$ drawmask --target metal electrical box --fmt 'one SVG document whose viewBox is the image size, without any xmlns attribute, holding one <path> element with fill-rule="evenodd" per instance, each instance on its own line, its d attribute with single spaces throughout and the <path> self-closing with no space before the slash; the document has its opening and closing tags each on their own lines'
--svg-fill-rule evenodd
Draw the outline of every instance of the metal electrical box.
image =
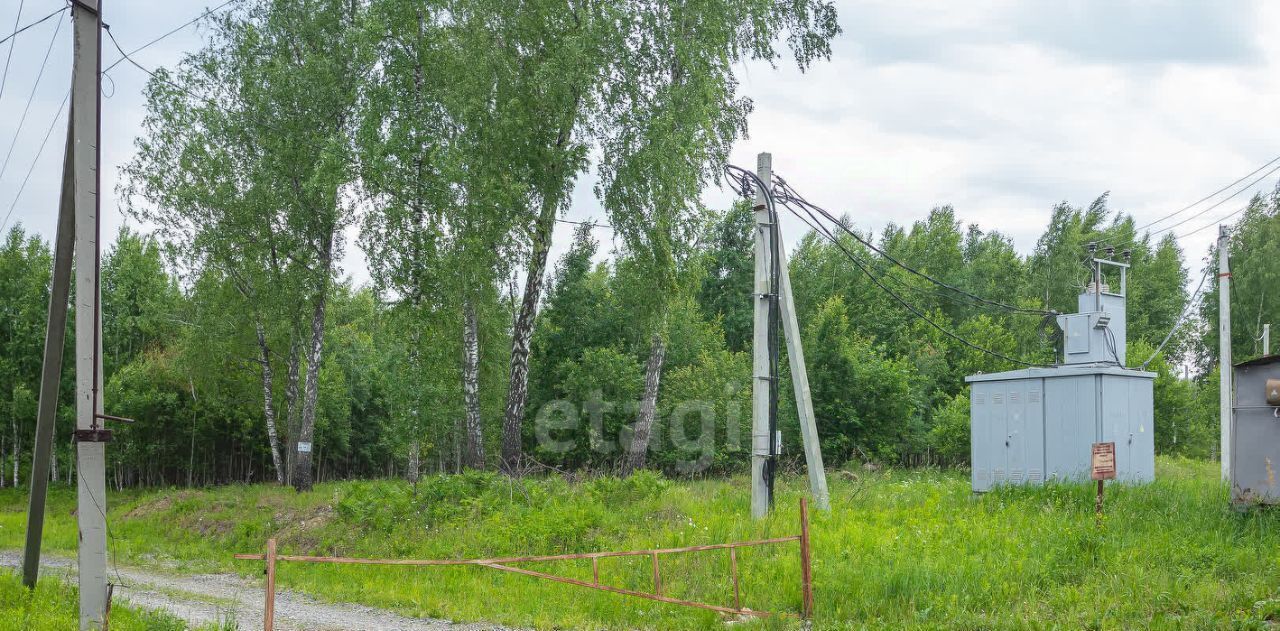
<svg viewBox="0 0 1280 631">
<path fill-rule="evenodd" d="M 1230 474 L 1232 503 L 1240 506 L 1280 503 L 1280 375 L 1280 355 L 1271 355 L 1235 365 L 1233 381 L 1234 387 L 1232 413 Z"/>
<path fill-rule="evenodd" d="M 1063 365 L 967 376 L 965 381 L 971 384 L 971 432 L 972 490 L 980 493 L 1002 484 L 1041 484 L 1048 480 L 1089 480 L 1093 442 L 1114 442 L 1116 446 L 1116 474 L 1119 481 L 1145 482 L 1154 480 L 1153 373 L 1125 368 L 1125 264 L 1103 261 L 1122 268 L 1121 293 L 1111 293 L 1106 285 L 1094 282 L 1079 296 L 1080 313 L 1057 316 L 1057 321 L 1064 334 Z"/>
<path fill-rule="evenodd" d="M 1092 444 L 1096 442 L 1115 442 L 1118 481 L 1143 482 L 1154 480 L 1153 373 L 1103 365 L 1066 365 L 970 376 L 966 379 L 971 385 L 971 445 L 973 490 L 980 493 L 1000 484 L 1040 484 L 1047 480 L 1089 480 Z"/>
</svg>

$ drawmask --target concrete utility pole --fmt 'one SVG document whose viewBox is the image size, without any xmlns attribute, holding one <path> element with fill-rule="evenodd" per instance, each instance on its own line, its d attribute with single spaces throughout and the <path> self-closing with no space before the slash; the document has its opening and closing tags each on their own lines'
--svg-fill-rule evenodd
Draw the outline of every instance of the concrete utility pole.
<svg viewBox="0 0 1280 631">
<path fill-rule="evenodd" d="M 1263 356 L 1270 356 L 1270 323 L 1263 325 L 1262 341 L 1263 347 Z"/>
<path fill-rule="evenodd" d="M 769 426 L 771 381 L 769 347 L 769 322 L 770 292 L 778 292 L 779 314 L 786 343 L 811 490 L 815 505 L 822 510 L 829 510 L 830 502 L 800 335 L 791 288 L 787 258 L 775 218 L 770 217 L 765 191 L 757 190 L 755 201 L 755 296 L 753 350 L 752 498 L 752 515 L 758 518 L 767 514 L 771 503 L 771 490 L 764 477 L 765 464 L 773 454 L 771 446 L 775 439 L 780 446 L 780 438 L 771 435 Z M 762 152 L 758 156 L 757 175 L 767 187 L 772 179 L 771 154 Z M 780 240 L 776 245 L 779 273 L 778 288 L 769 286 L 775 237 Z"/>
<path fill-rule="evenodd" d="M 1220 354 L 1219 359 L 1220 381 L 1220 451 L 1221 475 L 1223 480 L 1230 480 L 1230 443 L 1232 419 L 1232 360 L 1231 337 L 1230 285 L 1229 252 L 1229 235 L 1227 226 L 1221 225 L 1218 242 L 1219 320 Z"/>
<path fill-rule="evenodd" d="M 752 410 L 751 507 L 753 518 L 763 518 L 770 508 L 770 489 L 765 479 L 765 470 L 771 454 L 771 437 L 769 429 L 770 397 L 770 372 L 768 334 L 770 281 L 772 221 L 769 215 L 766 191 L 757 189 L 754 204 L 755 231 L 754 270 L 753 380 L 752 384 L 753 402 Z M 760 153 L 757 162 L 757 176 L 767 185 L 771 180 L 771 153 Z"/>
<path fill-rule="evenodd" d="M 78 492 L 77 513 L 79 537 L 78 553 L 80 629 L 98 629 L 102 627 L 107 604 L 106 563 L 106 526 L 105 443 L 110 433 L 101 427 L 102 403 L 101 330 L 99 272 L 100 239 L 100 123 L 101 17 L 99 0 L 73 0 L 74 50 L 71 121 L 75 196 L 76 312 L 76 439 Z"/>
<path fill-rule="evenodd" d="M 73 147 L 69 125 L 65 152 L 62 187 L 55 244 L 54 265 L 48 314 L 32 467 L 26 537 L 23 561 L 23 582 L 29 588 L 34 588 L 37 582 L 52 446 L 54 438 L 66 325 L 75 223 L 74 186 L 72 173 Z"/>
<path fill-rule="evenodd" d="M 819 438 L 817 432 L 799 328 L 791 288 L 787 255 L 778 231 L 779 241 L 777 246 L 780 268 L 781 314 L 799 419 L 811 491 L 815 506 L 821 510 L 830 510 L 830 504 Z"/>
<path fill-rule="evenodd" d="M 74 252 L 76 292 L 75 318 L 76 396 L 76 432 L 78 495 L 77 511 L 78 529 L 79 622 L 81 630 L 102 629 L 107 609 L 105 443 L 111 433 L 102 427 L 102 368 L 99 267 L 100 207 L 100 123 L 101 21 L 99 0 L 72 0 L 72 13 L 74 26 L 71 106 L 62 187 L 38 416 L 23 572 L 24 583 L 33 588 L 37 580 L 50 455 L 52 450 L 72 259 Z"/>
</svg>

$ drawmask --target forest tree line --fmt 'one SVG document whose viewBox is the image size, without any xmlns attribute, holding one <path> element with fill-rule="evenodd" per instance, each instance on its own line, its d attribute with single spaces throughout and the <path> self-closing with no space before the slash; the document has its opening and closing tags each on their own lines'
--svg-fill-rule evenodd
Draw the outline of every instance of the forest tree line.
<svg viewBox="0 0 1280 631">
<path fill-rule="evenodd" d="M 739 94 L 735 68 L 752 59 L 808 66 L 826 59 L 838 27 L 833 6 L 821 0 L 718 0 L 714 2 L 534 1 L 319 0 L 309 3 L 249 0 L 205 20 L 206 44 L 170 69 L 156 69 L 146 89 L 147 113 L 133 159 L 119 175 L 125 212 L 148 231 L 122 230 L 105 254 L 101 270 L 106 412 L 138 421 L 116 429 L 108 472 L 116 486 L 273 480 L 305 491 L 315 480 L 490 468 L 513 474 L 552 469 L 630 472 L 643 467 L 690 475 L 743 471 L 750 424 L 753 217 L 745 205 L 710 210 L 699 201 L 746 130 L 752 101 Z M 948 329 L 988 350 L 1041 363 L 1056 359 L 1056 328 L 1042 317 L 990 308 L 924 282 L 844 236 L 837 246 L 809 232 L 791 252 L 791 274 L 823 449 L 829 463 L 963 464 L 968 456 L 966 374 L 1015 367 L 950 338 L 901 307 L 849 259 L 870 261 L 868 272 Z M 1174 238 L 1137 234 L 1133 218 L 1109 208 L 1106 194 L 1087 206 L 1056 205 L 1033 252 L 1021 256 L 1005 234 L 959 223 L 951 207 L 936 207 L 925 219 L 864 236 L 897 259 L 965 291 L 1026 307 L 1071 312 L 1087 275 L 1086 244 L 1100 241 L 1132 250 L 1128 359 L 1143 362 L 1189 304 L 1187 259 Z M 19 484 L 28 466 L 51 264 L 48 243 L 17 228 L 7 233 L 0 256 L 0 417 L 11 425 L 0 437 L 6 483 Z M 1208 457 L 1216 444 L 1215 289 L 1209 288 L 1192 320 L 1155 361 L 1157 449 Z M 1255 333 L 1277 310 L 1266 296 L 1277 253 L 1277 197 L 1256 197 L 1234 233 L 1240 273 L 1233 314 L 1238 358 L 1257 352 Z M 589 173 L 608 226 L 579 226 L 565 256 L 550 262 L 551 233 Z M 69 479 L 72 382 L 64 369 L 55 478 Z M 364 252 L 372 282 L 354 288 L 338 264 L 351 246 Z M 780 415 L 785 445 L 799 443 L 789 383 L 783 383 Z"/>
<path fill-rule="evenodd" d="M 115 485 L 202 484 L 278 479 L 265 415 L 280 418 L 278 441 L 289 444 L 299 414 L 300 353 L 263 351 L 289 342 L 287 327 L 277 321 L 264 331 L 234 279 L 210 269 L 188 281 L 167 262 L 163 240 L 125 228 L 102 261 L 105 401 L 112 413 L 138 420 L 118 428 L 108 454 Z M 521 295 L 508 283 L 485 286 L 471 314 L 456 294 L 430 313 L 334 277 L 325 316 L 323 363 L 319 372 L 314 459 L 317 479 L 405 475 L 497 467 L 509 376 L 508 353 Z M 912 316 L 854 267 L 842 251 L 810 231 L 792 253 L 791 273 L 824 455 L 829 463 L 966 464 L 968 456 L 968 402 L 963 376 L 1016 367 L 952 340 Z M 606 228 L 582 226 L 549 274 L 530 346 L 529 415 L 522 438 L 529 471 L 543 468 L 613 472 L 625 470 L 626 441 L 643 399 L 651 341 L 635 316 L 653 301 L 637 276 L 644 267 L 614 243 Z M 725 212 L 705 212 L 692 247 L 676 266 L 680 289 L 668 306 L 664 360 L 645 466 L 673 474 L 729 474 L 747 470 L 750 416 L 753 216 L 740 204 Z M 1133 238 L 1133 219 L 1107 209 L 1105 197 L 1084 209 L 1059 204 L 1032 254 L 1021 257 L 1005 235 L 959 224 L 951 208 L 935 208 L 925 220 L 868 236 L 899 260 L 977 294 L 1070 311 L 1089 273 L 1081 254 L 1089 241 L 1123 243 Z M 1172 238 L 1134 243 L 1129 309 L 1129 365 L 1145 362 L 1185 308 L 1192 315 L 1148 369 L 1156 371 L 1155 427 L 1157 452 L 1211 458 L 1217 447 L 1216 289 L 1211 282 L 1191 306 L 1185 257 Z M 23 483 L 29 462 L 51 261 L 48 243 L 16 226 L 0 247 L 0 376 L 0 414 L 10 422 L 0 438 L 6 485 Z M 1061 344 L 1040 318 L 964 303 L 880 259 L 872 271 L 945 326 L 979 345 L 1021 358 L 1052 362 Z M 1239 359 L 1259 355 L 1258 324 L 1275 321 L 1280 312 L 1266 296 L 1280 251 L 1280 196 L 1258 197 L 1234 228 L 1233 348 Z M 56 476 L 69 480 L 74 382 L 66 366 L 59 414 Z M 780 390 L 786 460 L 799 467 L 799 433 L 789 381 Z M 467 371 L 475 370 L 479 455 L 469 454 Z M 559 404 L 580 417 L 577 427 L 533 421 L 540 412 L 560 413 Z M 710 434 L 706 425 L 678 408 L 692 401 L 712 408 Z M 872 253 L 851 239 L 843 246 L 874 261 Z M 475 326 L 474 348 L 462 331 Z"/>
</svg>

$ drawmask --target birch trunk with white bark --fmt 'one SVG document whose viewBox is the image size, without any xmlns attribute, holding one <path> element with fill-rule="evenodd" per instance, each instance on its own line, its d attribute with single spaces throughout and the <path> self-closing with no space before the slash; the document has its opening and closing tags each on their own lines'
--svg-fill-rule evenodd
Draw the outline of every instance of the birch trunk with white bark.
<svg viewBox="0 0 1280 631">
<path fill-rule="evenodd" d="M 646 368 L 645 383 L 640 407 L 634 427 L 633 437 L 622 465 L 622 476 L 628 476 L 635 471 L 644 467 L 646 463 L 647 453 L 656 417 L 656 407 L 661 373 L 665 359 L 666 346 L 662 336 L 656 333 L 651 340 L 651 346 Z"/>
</svg>

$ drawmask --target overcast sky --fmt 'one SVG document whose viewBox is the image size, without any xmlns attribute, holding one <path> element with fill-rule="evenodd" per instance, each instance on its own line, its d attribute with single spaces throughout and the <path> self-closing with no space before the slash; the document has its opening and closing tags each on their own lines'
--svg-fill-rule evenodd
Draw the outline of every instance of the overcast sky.
<svg viewBox="0 0 1280 631">
<path fill-rule="evenodd" d="M 1085 205 L 1108 190 L 1112 206 L 1146 223 L 1183 207 L 1280 156 L 1280 2 L 911 2 L 887 2 L 839 2 L 839 20 L 844 32 L 833 45 L 833 57 L 801 75 L 783 58 L 776 69 L 758 62 L 740 67 L 743 93 L 755 100 L 750 137 L 737 144 L 732 161 L 749 168 L 760 150 L 773 153 L 775 170 L 813 201 L 852 217 L 859 228 L 881 230 L 889 221 L 908 226 L 937 205 L 952 204 L 962 221 L 1007 233 L 1022 253 L 1030 252 L 1057 202 Z M 64 14 L 17 35 L 0 100 L 0 153 L 18 136 L 0 179 L 0 222 L 17 199 L 11 219 L 49 238 L 53 237 L 66 112 L 53 122 L 70 79 L 70 18 Z M 120 167 L 130 159 L 144 109 L 141 91 L 147 76 L 124 62 L 103 83 L 103 235 L 113 235 L 125 220 L 115 190 Z M 132 50 L 221 1 L 104 0 L 105 20 L 125 48 Z M 147 67 L 168 66 L 201 45 L 203 32 L 192 26 L 136 55 Z M 49 14 L 63 4 L 63 0 L 0 0 L 0 34 Z M 589 178 L 579 182 L 568 219 L 603 218 Z M 1210 228 L 1182 240 L 1194 274 L 1217 230 Z M 1172 231 L 1180 235 L 1208 224 L 1243 205 L 1248 193 Z M 360 283 L 369 277 L 358 250 L 349 238 L 344 271 Z M 24 121 L 23 113 L 51 40 L 51 54 Z M 558 225 L 553 256 L 564 250 L 572 226 Z M 732 198 L 726 191 L 709 190 L 705 201 L 723 207 Z M 788 243 L 797 240 L 803 227 L 793 220 L 784 223 Z M 103 51 L 107 66 L 119 57 L 107 39 Z M 18 188 L 34 163 L 34 170 L 19 199 Z M 1275 175 L 1254 187 L 1271 189 Z M 52 127 L 48 143 L 36 160 L 43 138 Z M 0 47 L 0 63 L 10 51 L 8 43 Z M 1157 228 L 1199 212 L 1198 207 Z M 609 232 L 601 228 L 600 238 L 607 248 Z"/>
</svg>

